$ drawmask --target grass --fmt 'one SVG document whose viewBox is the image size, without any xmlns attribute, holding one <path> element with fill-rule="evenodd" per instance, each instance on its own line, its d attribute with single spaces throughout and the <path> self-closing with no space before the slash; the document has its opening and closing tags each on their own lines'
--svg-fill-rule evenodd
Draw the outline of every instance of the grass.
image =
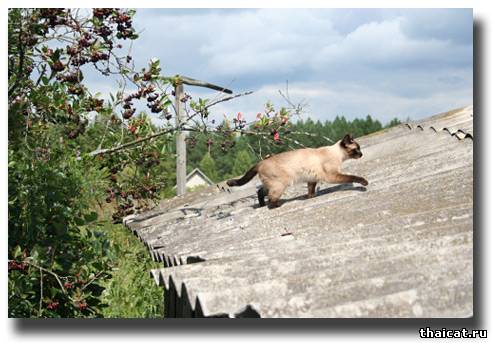
<svg viewBox="0 0 492 343">
<path fill-rule="evenodd" d="M 105 289 L 102 294 L 102 301 L 108 306 L 103 309 L 103 317 L 108 318 L 162 318 L 164 314 L 163 297 L 163 288 L 156 285 L 154 281 L 149 274 L 150 269 L 161 267 L 159 263 L 152 261 L 146 248 L 127 228 L 120 224 L 114 224 L 109 220 L 105 220 L 102 228 L 110 242 L 109 254 L 112 266 L 111 277 L 105 283 Z M 99 208 L 99 218 L 109 218 L 111 212 L 110 208 Z"/>
</svg>

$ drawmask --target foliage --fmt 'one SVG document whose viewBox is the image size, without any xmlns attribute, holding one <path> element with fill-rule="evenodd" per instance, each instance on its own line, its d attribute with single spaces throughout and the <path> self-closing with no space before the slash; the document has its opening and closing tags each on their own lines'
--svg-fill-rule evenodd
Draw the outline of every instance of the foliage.
<svg viewBox="0 0 492 343">
<path fill-rule="evenodd" d="M 215 162 L 211 156 L 210 153 L 206 153 L 203 157 L 199 164 L 199 167 L 203 173 L 204 172 L 212 181 L 216 182 L 219 181 L 217 172 Z"/>
<path fill-rule="evenodd" d="M 123 150 L 117 154 L 99 155 L 95 157 L 95 162 L 98 168 L 109 170 L 108 177 L 109 184 L 105 191 L 105 203 L 114 203 L 116 209 L 113 214 L 113 222 L 121 222 L 122 217 L 129 215 L 139 210 L 143 210 L 156 203 L 162 194 L 171 195 L 175 181 L 175 164 L 174 159 L 168 156 L 174 153 L 169 147 L 172 137 L 163 136 L 162 139 L 139 145 L 130 150 Z M 106 141 L 115 142 L 116 138 L 124 144 L 148 135 L 153 134 L 159 130 L 151 121 L 149 117 L 143 113 L 128 120 L 128 128 L 124 127 L 122 136 L 108 135 Z M 101 116 L 88 128 L 85 140 L 101 140 L 101 134 L 112 120 Z"/>
<path fill-rule="evenodd" d="M 250 169 L 253 164 L 253 159 L 248 151 L 243 149 L 238 152 L 234 161 L 234 163 L 232 169 L 232 176 L 236 176 L 244 174 L 248 169 Z"/>
<path fill-rule="evenodd" d="M 75 158 L 67 158 L 59 149 L 53 148 L 48 152 L 39 150 L 32 152 L 26 151 L 15 153 L 9 149 L 9 317 L 65 317 L 100 316 L 101 305 L 99 297 L 103 288 L 99 283 L 107 276 L 108 260 L 106 254 L 108 242 L 104 235 L 94 223 L 98 216 L 87 207 L 85 191 L 91 187 L 99 177 L 97 170 L 83 176 Z"/>
<path fill-rule="evenodd" d="M 115 52 L 120 46 L 117 40 L 138 38 L 131 24 L 132 11 L 113 9 L 94 9 L 91 16 L 81 16 L 75 10 L 52 9 L 10 9 L 8 30 L 9 98 L 9 219 L 8 262 L 9 272 L 9 317 L 102 317 L 105 305 L 101 301 L 104 280 L 111 276 L 110 244 L 91 205 L 104 196 L 104 191 L 113 186 L 114 166 L 104 158 L 96 161 L 85 153 L 96 148 L 101 141 L 131 140 L 140 131 L 147 135 L 153 129 L 146 118 L 135 124 L 135 130 L 113 114 L 123 101 L 106 103 L 91 94 L 83 83 L 83 66 L 90 66 L 104 74 L 112 73 L 110 66 L 115 64 L 123 77 L 130 73 Z M 143 198 L 157 198 L 159 178 L 149 172 L 144 162 L 140 168 L 127 165 L 123 165 L 134 172 L 127 179 L 134 180 L 145 194 Z M 153 153 L 158 146 L 150 144 L 136 153 L 142 154 L 146 163 L 157 164 Z M 150 90 L 153 80 L 137 81 L 139 89 Z M 93 124 L 89 124 L 89 115 L 97 113 L 99 117 Z M 149 69 L 153 73 L 157 68 L 155 62 L 151 62 Z M 126 128 L 123 137 L 114 135 Z M 122 191 L 117 196 L 125 201 Z M 122 178 L 121 184 L 125 186 L 127 181 Z M 124 161 L 120 156 L 115 163 Z"/>
<path fill-rule="evenodd" d="M 102 294 L 102 303 L 108 306 L 103 308 L 102 314 L 106 318 L 162 318 L 164 313 L 163 310 L 163 289 L 155 284 L 154 280 L 147 276 L 150 269 L 159 268 L 159 264 L 151 261 L 148 252 L 141 243 L 137 241 L 129 231 L 121 225 L 111 225 L 108 221 L 103 228 L 110 242 L 111 259 L 112 265 L 111 277 L 104 282 L 105 289 Z"/>
</svg>

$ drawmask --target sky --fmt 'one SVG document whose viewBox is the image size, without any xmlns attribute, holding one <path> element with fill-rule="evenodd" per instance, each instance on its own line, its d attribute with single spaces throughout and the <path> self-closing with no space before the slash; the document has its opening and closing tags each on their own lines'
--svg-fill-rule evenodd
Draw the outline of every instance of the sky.
<svg viewBox="0 0 492 343">
<path fill-rule="evenodd" d="M 287 82 L 292 102 L 306 104 L 303 118 L 309 117 L 323 121 L 334 119 L 337 114 L 350 119 L 370 115 L 385 123 L 396 117 L 402 120 L 417 119 L 473 103 L 473 14 L 471 9 L 150 9 L 139 9 L 135 15 L 134 24 L 141 37 L 133 43 L 132 52 L 135 61 L 144 66 L 148 60 L 155 57 L 160 59 L 164 75 L 179 74 L 206 81 L 232 89 L 236 93 L 255 91 L 250 95 L 217 105 L 214 110 L 215 116 L 229 115 L 241 112 L 251 121 L 269 100 L 277 107 L 288 105 L 278 92 L 285 91 Z M 94 88 L 106 91 L 117 88 L 114 83 L 91 76 L 88 80 Z M 187 87 L 186 91 L 193 97 L 215 97 L 216 93 L 195 87 Z"/>
</svg>

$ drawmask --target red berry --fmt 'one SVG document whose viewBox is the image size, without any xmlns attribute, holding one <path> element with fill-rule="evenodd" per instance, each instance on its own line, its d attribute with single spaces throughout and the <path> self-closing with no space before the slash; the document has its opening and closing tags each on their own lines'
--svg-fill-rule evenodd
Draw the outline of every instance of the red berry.
<svg viewBox="0 0 492 343">
<path fill-rule="evenodd" d="M 57 308 L 59 306 L 59 302 L 57 301 L 52 301 L 47 305 L 47 309 L 53 310 Z"/>
<path fill-rule="evenodd" d="M 61 71 L 65 68 L 64 64 L 61 61 L 57 60 L 59 61 L 55 61 L 52 66 L 52 70 L 55 71 Z"/>
<path fill-rule="evenodd" d="M 85 310 L 87 307 L 88 306 L 86 302 L 84 301 L 80 302 L 79 303 L 78 301 L 77 306 L 80 310 Z"/>
</svg>

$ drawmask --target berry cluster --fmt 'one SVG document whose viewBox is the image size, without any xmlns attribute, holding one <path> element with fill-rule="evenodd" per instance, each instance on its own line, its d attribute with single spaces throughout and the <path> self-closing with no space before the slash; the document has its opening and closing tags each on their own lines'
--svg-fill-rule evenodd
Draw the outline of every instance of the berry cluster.
<svg viewBox="0 0 492 343">
<path fill-rule="evenodd" d="M 137 127 L 133 125 L 129 125 L 128 128 L 129 131 L 134 135 L 136 135 Z"/>
<path fill-rule="evenodd" d="M 117 210 L 112 216 L 114 222 L 120 222 L 122 217 L 134 213 L 134 205 L 133 200 L 137 199 L 138 197 L 134 191 L 128 192 L 123 191 L 117 187 L 113 188 L 108 188 L 106 191 L 107 195 L 106 200 L 107 203 L 112 203 L 110 202 L 118 197 L 122 202 L 118 205 Z"/>
<path fill-rule="evenodd" d="M 66 13 L 64 9 L 58 8 L 43 8 L 41 9 L 40 10 L 40 14 L 41 18 L 45 19 L 45 23 L 49 28 L 53 28 L 58 25 L 65 25 L 67 24 L 67 20 Z"/>
<path fill-rule="evenodd" d="M 81 66 L 89 62 L 96 63 L 100 61 L 107 61 L 111 58 L 109 52 L 103 52 L 95 50 L 88 49 L 93 46 L 97 42 L 97 37 L 93 37 L 90 33 L 84 32 L 80 37 L 76 43 L 70 46 L 66 46 L 65 50 L 68 55 L 71 56 L 71 65 L 77 67 Z M 106 45 L 108 45 L 109 50 L 111 50 L 113 42 L 107 40 Z"/>
<path fill-rule="evenodd" d="M 83 310 L 87 309 L 88 305 L 87 304 L 84 300 L 78 300 L 80 301 L 75 301 L 75 307 L 79 308 L 78 309 L 82 311 Z"/>
<path fill-rule="evenodd" d="M 232 119 L 233 125 L 234 123 L 234 127 L 237 131 L 237 129 L 241 130 L 245 128 L 246 126 L 246 121 L 247 120 L 243 119 L 242 113 L 239 112 L 237 115 L 237 117 Z"/>
<path fill-rule="evenodd" d="M 140 99 L 143 97 L 147 97 L 146 99 L 148 103 L 147 106 L 151 109 L 153 113 L 158 113 L 162 111 L 159 102 L 157 101 L 158 95 L 155 91 L 155 86 L 151 84 L 147 86 L 141 86 L 137 91 L 130 94 L 126 96 L 123 100 L 123 110 L 122 115 L 124 119 L 129 119 L 132 117 L 136 110 L 133 106 L 132 99 Z"/>
<path fill-rule="evenodd" d="M 102 61 L 106 61 L 109 60 L 110 57 L 108 53 L 104 53 L 96 51 L 94 51 L 91 53 L 90 60 L 91 62 L 95 63 L 102 60 Z"/>
<path fill-rule="evenodd" d="M 158 102 L 153 102 L 155 103 L 148 103 L 147 106 L 148 107 L 150 108 L 152 113 L 159 113 L 163 110 Z"/>
<path fill-rule="evenodd" d="M 20 270 L 22 271 L 26 269 L 27 268 L 27 264 L 23 262 L 18 262 L 14 260 L 10 260 L 8 263 L 8 269 L 9 271 L 14 270 Z"/>
<path fill-rule="evenodd" d="M 112 14 L 114 10 L 111 8 L 94 8 L 93 11 L 93 16 L 101 20 L 105 19 L 106 18 Z"/>
<path fill-rule="evenodd" d="M 113 223 L 119 223 L 124 216 L 129 215 L 142 208 L 142 204 L 139 205 L 138 199 L 149 199 L 154 198 L 158 189 L 157 184 L 151 181 L 149 174 L 152 167 L 160 164 L 159 152 L 156 150 L 141 153 L 134 161 L 135 165 L 140 168 L 145 180 L 136 185 L 129 187 L 123 184 L 118 176 L 119 172 L 123 169 L 126 162 L 117 160 L 111 157 L 103 164 L 110 167 L 112 185 L 106 189 L 106 196 L 105 201 L 108 203 L 116 202 L 117 206 L 112 216 Z M 129 130 L 135 130 L 145 122 L 142 118 L 137 120 L 132 120 L 129 126 Z M 144 202 L 144 207 L 146 206 Z"/>
<path fill-rule="evenodd" d="M 82 81 L 83 77 L 82 73 L 79 69 L 74 71 L 63 74 L 60 73 L 56 75 L 56 79 L 62 82 L 74 84 L 79 82 Z"/>
<path fill-rule="evenodd" d="M 76 128 L 72 130 L 68 133 L 68 138 L 70 139 L 74 139 L 78 137 L 79 135 L 84 133 L 85 132 L 85 128 L 87 124 L 87 121 L 83 120 L 84 121 L 80 121 L 80 117 L 76 116 L 73 116 L 74 121 L 78 121 L 78 124 Z"/>
<path fill-rule="evenodd" d="M 179 100 L 183 103 L 185 103 L 192 99 L 192 97 L 187 93 L 185 93 L 183 97 Z"/>
<path fill-rule="evenodd" d="M 47 305 L 47 309 L 52 310 L 56 310 L 58 308 L 59 304 L 59 302 L 55 300 L 51 300 Z"/>
<path fill-rule="evenodd" d="M 65 69 L 65 65 L 59 60 L 57 60 L 52 63 L 54 64 L 51 64 L 51 68 L 53 71 L 54 72 L 59 72 Z"/>
<path fill-rule="evenodd" d="M 44 46 L 42 50 L 43 54 L 43 56 L 42 54 L 43 59 L 47 61 L 53 73 L 55 74 L 62 71 L 66 68 L 66 65 L 60 60 L 60 56 L 61 50 L 59 49 L 54 50 L 50 48 L 45 47 Z"/>
<path fill-rule="evenodd" d="M 197 144 L 197 139 L 194 137 L 186 137 L 185 139 L 187 143 L 187 144 L 190 148 L 194 148 Z"/>
<path fill-rule="evenodd" d="M 157 151 L 152 151 L 154 152 L 148 152 L 146 153 L 135 162 L 135 164 L 139 166 L 143 166 L 146 168 L 150 168 L 154 165 L 158 165 L 160 164 L 159 155 Z"/>
<path fill-rule="evenodd" d="M 77 67 L 81 66 L 89 62 L 96 63 L 100 61 L 108 61 L 110 57 L 110 53 L 113 48 L 113 34 L 116 32 L 117 39 L 135 39 L 137 36 L 133 27 L 131 17 L 128 13 L 122 10 L 117 10 L 109 8 L 97 8 L 92 10 L 94 19 L 92 27 L 87 28 L 82 26 L 77 20 L 73 19 L 62 9 L 40 9 L 40 16 L 44 19 L 43 28 L 38 34 L 45 35 L 49 29 L 59 25 L 65 25 L 72 28 L 76 32 L 80 34 L 78 38 L 73 44 L 66 46 L 65 52 L 70 56 L 70 65 Z M 53 71 L 57 72 L 62 70 L 66 67 L 59 61 L 53 61 L 52 67 Z M 38 38 L 34 35 L 29 35 L 25 40 L 28 45 L 32 46 L 38 43 Z M 107 49 L 107 52 L 95 47 L 97 42 L 103 42 L 102 49 Z M 119 43 L 117 47 L 122 47 Z"/>
<path fill-rule="evenodd" d="M 86 107 L 88 111 L 94 111 L 98 112 L 102 110 L 104 102 L 104 100 L 91 97 L 90 99 L 89 97 L 88 103 Z"/>
<path fill-rule="evenodd" d="M 278 142 L 280 140 L 280 136 L 278 131 L 274 129 L 272 129 L 270 133 L 273 137 L 274 141 Z"/>
<path fill-rule="evenodd" d="M 172 117 L 172 115 L 167 108 L 164 111 L 164 117 L 166 120 L 170 120 Z"/>
<path fill-rule="evenodd" d="M 78 84 L 75 84 L 69 85 L 67 90 L 69 94 L 70 94 L 74 95 L 79 96 L 83 94 L 84 94 L 85 90 L 83 86 L 82 85 L 77 83 Z"/>
<path fill-rule="evenodd" d="M 135 108 L 130 108 L 123 111 L 122 116 L 125 119 L 130 119 L 132 117 L 136 110 Z"/>
<path fill-rule="evenodd" d="M 159 95 L 156 93 L 151 93 L 147 98 L 147 107 L 150 108 L 152 113 L 159 113 L 162 111 L 162 107 L 160 105 L 159 99 L 158 101 Z"/>
<path fill-rule="evenodd" d="M 133 210 L 134 204 L 131 202 L 124 202 L 126 203 L 119 204 L 117 210 L 117 211 L 112 214 L 112 218 L 114 223 L 119 223 L 123 217 L 134 213 L 134 208 Z"/>
<path fill-rule="evenodd" d="M 152 197 L 157 191 L 157 185 L 147 185 L 143 184 L 136 187 L 125 192 L 125 191 L 114 189 L 109 190 L 106 202 L 110 203 L 113 199 L 117 199 L 120 203 L 119 203 L 116 211 L 112 214 L 112 218 L 114 223 L 119 223 L 123 217 L 132 214 L 136 212 L 134 211 L 142 209 L 142 205 L 138 205 L 137 200 L 144 198 Z"/>
<path fill-rule="evenodd" d="M 114 12 L 112 19 L 117 25 L 117 32 L 116 37 L 120 39 L 124 39 L 131 38 L 135 37 L 135 32 L 133 28 L 132 27 L 132 22 L 131 17 L 127 14 L 123 12 Z"/>
</svg>

